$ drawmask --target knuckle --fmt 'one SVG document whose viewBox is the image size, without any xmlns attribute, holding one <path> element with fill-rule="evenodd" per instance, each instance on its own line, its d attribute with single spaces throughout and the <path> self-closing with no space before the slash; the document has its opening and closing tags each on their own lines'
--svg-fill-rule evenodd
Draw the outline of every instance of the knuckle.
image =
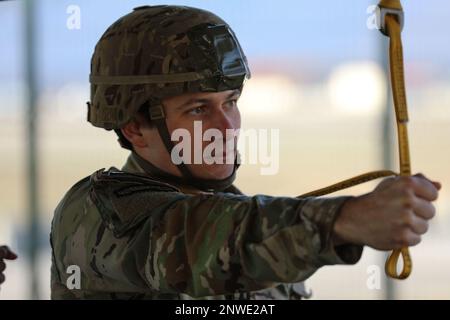
<svg viewBox="0 0 450 320">
<path fill-rule="evenodd" d="M 410 210 L 405 208 L 405 209 L 402 210 L 400 216 L 400 223 L 397 225 L 399 225 L 401 229 L 400 232 L 403 232 L 405 228 L 410 227 L 414 225 L 415 221 L 414 213 Z"/>
<path fill-rule="evenodd" d="M 408 212 L 404 217 L 403 220 L 404 224 L 403 225 L 407 227 L 414 227 L 415 223 L 415 219 L 412 213 Z"/>
<path fill-rule="evenodd" d="M 409 246 L 411 241 L 409 237 L 405 235 L 405 236 L 402 237 L 401 242 L 402 247 L 407 246 Z"/>
<path fill-rule="evenodd" d="M 424 213 L 425 219 L 432 219 L 435 215 L 436 213 L 436 209 L 434 205 L 430 203 L 427 204 L 429 205 L 425 208 Z"/>
<path fill-rule="evenodd" d="M 424 233 L 428 232 L 429 228 L 429 226 L 428 222 L 425 222 L 423 223 L 422 232 L 423 230 L 422 234 L 426 234 Z"/>
<path fill-rule="evenodd" d="M 402 239 L 399 243 L 400 248 L 410 246 L 410 243 L 408 239 Z"/>
<path fill-rule="evenodd" d="M 439 193 L 437 189 L 433 186 L 432 191 L 432 196 L 431 194 L 432 199 L 430 200 L 434 201 L 438 199 Z"/>
<path fill-rule="evenodd" d="M 410 231 L 406 229 L 399 233 L 399 234 L 396 240 L 398 240 L 396 242 L 399 246 L 404 247 L 410 246 L 416 244 L 420 242 L 420 237 L 418 236 L 412 236 Z"/>
<path fill-rule="evenodd" d="M 404 246 L 408 244 L 408 238 L 406 233 L 404 232 L 400 232 L 394 237 L 394 241 L 395 245 L 399 246 L 400 247 Z"/>
<path fill-rule="evenodd" d="M 436 207 L 432 204 L 430 204 L 430 211 L 429 209 L 430 213 L 429 211 L 430 215 L 429 214 L 430 218 L 433 218 L 436 214 Z"/>
<path fill-rule="evenodd" d="M 409 209 L 413 209 L 415 204 L 415 200 L 416 200 L 414 193 L 413 194 L 412 190 L 404 190 L 403 193 L 402 198 L 402 202 L 403 208 Z"/>
<path fill-rule="evenodd" d="M 387 188 L 396 182 L 396 178 L 392 177 L 390 177 L 383 180 L 379 183 L 375 189 L 375 191 L 379 191 L 383 189 Z"/>
<path fill-rule="evenodd" d="M 416 236 L 418 237 L 413 237 L 415 238 L 411 239 L 411 244 L 410 242 L 409 246 L 414 246 L 418 245 L 421 241 L 421 237 L 420 236 Z"/>
<path fill-rule="evenodd" d="M 403 187 L 407 189 L 412 189 L 414 186 L 415 180 L 414 182 L 414 177 L 410 176 L 405 176 L 400 178 L 400 182 Z"/>
</svg>

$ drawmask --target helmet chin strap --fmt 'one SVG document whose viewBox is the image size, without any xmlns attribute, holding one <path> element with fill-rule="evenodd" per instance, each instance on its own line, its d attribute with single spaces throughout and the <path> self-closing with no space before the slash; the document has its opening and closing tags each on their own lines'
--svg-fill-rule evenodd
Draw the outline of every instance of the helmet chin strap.
<svg viewBox="0 0 450 320">
<path fill-rule="evenodd" d="M 226 178 L 222 179 L 203 179 L 194 177 L 190 170 L 188 168 L 185 163 L 181 163 L 175 166 L 180 170 L 182 177 L 176 176 L 160 169 L 138 155 L 137 153 L 133 152 L 133 155 L 138 163 L 148 174 L 162 178 L 175 183 L 193 186 L 203 191 L 221 191 L 230 186 L 234 182 L 237 168 L 239 167 L 238 161 L 238 154 L 236 155 L 232 174 Z M 151 122 L 155 125 L 169 155 L 171 154 L 174 147 L 174 143 L 171 139 L 169 131 L 166 122 L 164 109 L 162 103 L 153 98 L 152 101 L 147 103 Z"/>
</svg>

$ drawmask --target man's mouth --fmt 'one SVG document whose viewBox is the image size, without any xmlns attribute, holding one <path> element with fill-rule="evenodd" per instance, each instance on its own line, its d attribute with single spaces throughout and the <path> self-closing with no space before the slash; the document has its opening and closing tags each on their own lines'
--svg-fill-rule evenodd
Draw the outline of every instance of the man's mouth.
<svg viewBox="0 0 450 320">
<path fill-rule="evenodd" d="M 212 156 L 205 156 L 203 157 L 205 162 L 209 163 L 214 162 L 214 163 L 219 162 L 219 164 L 230 164 L 234 163 L 234 161 L 236 154 L 236 149 L 232 148 L 228 150 L 224 150 L 221 155 L 216 155 L 214 149 L 213 151 L 211 155 Z"/>
</svg>

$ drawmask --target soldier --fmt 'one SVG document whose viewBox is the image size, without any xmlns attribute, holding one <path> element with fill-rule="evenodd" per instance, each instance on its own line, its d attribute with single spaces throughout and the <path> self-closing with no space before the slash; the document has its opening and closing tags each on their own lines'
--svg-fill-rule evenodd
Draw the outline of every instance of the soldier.
<svg viewBox="0 0 450 320">
<path fill-rule="evenodd" d="M 17 259 L 17 255 L 12 251 L 10 250 L 8 246 L 3 246 L 0 246 L 0 284 L 1 284 L 5 281 L 5 277 L 3 273 L 4 272 L 6 268 L 6 264 L 4 260 L 13 260 Z"/>
<path fill-rule="evenodd" d="M 176 163 L 171 155 L 175 145 L 170 136 L 178 128 L 194 133 L 194 121 L 201 121 L 204 130 L 214 128 L 223 133 L 227 130 L 240 128 L 240 115 L 237 104 L 245 79 L 251 77 L 246 58 L 232 30 L 222 19 L 207 11 L 183 6 L 143 6 L 121 18 L 108 28 L 97 44 L 91 63 L 91 100 L 88 104 L 88 120 L 95 126 L 116 131 L 122 147 L 130 150 L 130 156 L 122 168 L 101 169 L 75 184 L 66 194 L 56 209 L 52 225 L 51 240 L 53 257 L 51 279 L 52 299 L 92 298 L 121 299 L 127 298 L 166 299 L 210 298 L 215 299 L 295 299 L 307 296 L 302 283 L 323 265 L 354 264 L 360 259 L 364 244 L 384 251 L 418 244 L 435 212 L 432 202 L 437 199 L 439 184 L 420 176 L 384 179 L 374 191 L 358 197 L 302 198 L 243 195 L 233 184 L 238 165 L 236 149 L 229 150 L 233 162 L 206 164 Z M 69 285 L 75 274 L 65 272 L 72 266 L 79 268 L 79 286 Z"/>
</svg>

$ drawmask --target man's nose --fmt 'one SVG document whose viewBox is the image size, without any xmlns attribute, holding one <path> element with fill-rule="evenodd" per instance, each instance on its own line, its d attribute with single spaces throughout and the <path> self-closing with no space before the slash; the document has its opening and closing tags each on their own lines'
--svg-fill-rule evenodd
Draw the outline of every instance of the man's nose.
<svg viewBox="0 0 450 320">
<path fill-rule="evenodd" d="M 213 120 L 212 126 L 216 128 L 222 132 L 225 136 L 227 128 L 228 129 L 237 129 L 238 124 L 235 122 L 237 122 L 231 114 L 227 113 L 222 109 L 220 109 L 215 113 L 216 115 Z"/>
</svg>

